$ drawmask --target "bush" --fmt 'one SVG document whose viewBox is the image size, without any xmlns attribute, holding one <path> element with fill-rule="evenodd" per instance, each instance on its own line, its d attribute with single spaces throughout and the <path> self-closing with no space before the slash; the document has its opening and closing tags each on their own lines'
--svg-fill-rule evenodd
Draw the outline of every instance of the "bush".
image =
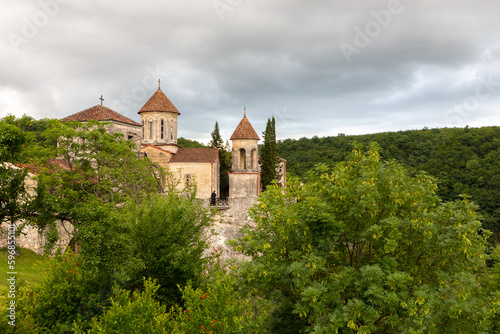
<svg viewBox="0 0 500 334">
<path fill-rule="evenodd" d="M 6 317 L 11 313 L 7 308 L 10 303 L 11 299 L 6 288 L 2 287 L 0 294 L 0 305 L 2 305 L 0 312 L 0 319 L 3 319 L 0 323 L 0 333 L 23 333 L 25 334 L 36 333 L 37 327 L 33 319 L 32 314 L 35 307 L 35 301 L 36 293 L 32 285 L 28 284 L 20 278 L 16 280 L 15 305 L 15 317 L 14 322 L 15 326 L 10 325 L 9 322 L 13 320 Z"/>
<path fill-rule="evenodd" d="M 173 323 L 172 328 L 174 333 L 203 333 L 207 334 L 228 333 L 266 333 L 264 326 L 268 312 L 264 303 L 257 299 L 243 298 L 234 287 L 234 278 L 226 273 L 222 270 L 215 272 L 207 285 L 202 288 L 195 289 L 189 284 L 181 289 L 184 303 L 184 308 L 180 307 L 172 308 L 170 314 Z"/>
<path fill-rule="evenodd" d="M 135 290 L 131 299 L 129 291 L 115 287 L 110 307 L 99 317 L 93 319 L 90 329 L 85 333 L 141 333 L 155 334 L 158 333 L 167 333 L 166 326 L 168 319 L 168 315 L 164 306 L 154 299 L 154 297 L 159 287 L 152 279 L 144 279 L 144 291 Z M 83 329 L 79 326 L 75 326 L 75 333 L 84 333 Z"/>
<path fill-rule="evenodd" d="M 83 328 L 88 327 L 88 322 L 95 316 L 101 313 L 104 306 L 108 301 L 108 294 L 95 291 L 95 284 L 90 280 L 85 277 L 84 272 L 81 267 L 82 263 L 81 258 L 70 252 L 64 255 L 56 257 L 49 262 L 49 269 L 42 284 L 34 289 L 34 307 L 32 311 L 32 315 L 35 323 L 41 328 L 40 331 L 46 333 L 60 333 L 71 332 L 74 322 L 79 323 Z"/>
</svg>

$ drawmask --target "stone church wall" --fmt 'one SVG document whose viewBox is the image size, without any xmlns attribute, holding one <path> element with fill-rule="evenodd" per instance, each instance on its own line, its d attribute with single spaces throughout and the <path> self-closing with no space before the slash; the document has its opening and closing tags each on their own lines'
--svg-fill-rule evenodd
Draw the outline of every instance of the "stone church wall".
<svg viewBox="0 0 500 334">
<path fill-rule="evenodd" d="M 142 147 L 141 152 L 146 153 L 147 157 L 153 162 L 157 164 L 163 168 L 167 170 L 169 169 L 169 162 L 172 156 L 172 154 L 168 152 L 162 150 L 151 146 L 144 146 L 146 147 Z"/>
<path fill-rule="evenodd" d="M 227 245 L 227 241 L 242 237 L 241 229 L 248 223 L 251 227 L 254 223 L 250 217 L 248 212 L 251 207 L 257 203 L 257 197 L 242 198 L 229 198 L 229 206 L 218 208 L 218 212 L 215 216 L 213 226 L 210 227 L 218 234 L 210 236 L 210 252 L 213 254 L 218 254 L 222 257 L 223 261 L 238 259 L 243 260 L 247 260 L 248 258 L 242 254 L 234 250 L 231 246 Z"/>
<path fill-rule="evenodd" d="M 194 182 L 197 186 L 197 198 L 204 199 L 209 199 L 214 190 L 218 191 L 219 187 L 218 174 L 219 171 L 218 164 L 195 162 L 197 163 L 184 162 L 186 163 L 170 163 L 169 169 L 174 178 L 178 180 L 177 189 L 181 190 L 187 187 L 187 182 Z"/>
<path fill-rule="evenodd" d="M 232 198 L 250 198 L 260 193 L 260 172 L 248 172 L 246 173 L 229 173 L 229 196 Z"/>
<path fill-rule="evenodd" d="M 36 228 L 29 226 L 25 226 L 16 239 L 16 247 L 25 248 L 29 249 L 40 255 L 46 255 L 44 252 L 45 238 Z M 53 250 L 54 252 L 59 249 L 64 252 L 70 243 L 74 229 L 73 225 L 68 222 L 57 222 L 57 228 L 60 237 Z M 6 247 L 8 243 L 8 223 L 3 223 L 1 227 L 2 229 L 2 235 L 0 239 L 0 247 Z M 15 225 L 21 226 L 23 222 L 19 222 Z"/>
</svg>

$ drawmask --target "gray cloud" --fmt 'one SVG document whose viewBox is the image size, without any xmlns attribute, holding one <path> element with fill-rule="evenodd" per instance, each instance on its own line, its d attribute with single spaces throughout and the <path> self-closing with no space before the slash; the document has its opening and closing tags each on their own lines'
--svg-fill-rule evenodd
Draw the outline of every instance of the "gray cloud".
<svg viewBox="0 0 500 334">
<path fill-rule="evenodd" d="M 170 2 L 125 0 L 119 3 L 109 1 L 47 0 L 4 3 L 0 17 L 0 62 L 0 118 L 8 113 L 61 118 L 99 103 L 98 96 L 104 95 L 106 105 L 138 121 L 137 112 L 155 90 L 157 79 L 161 77 L 163 90 L 181 112 L 179 135 L 207 142 L 215 121 L 219 122 L 223 136 L 229 137 L 241 118 L 245 105 L 250 120 L 259 134 L 263 131 L 268 117 L 276 115 L 278 138 L 362 133 L 433 127 L 498 125 L 497 109 L 500 104 L 500 23 L 496 17 L 500 9 L 499 1 L 489 0 L 474 3 L 468 0 L 386 1 L 301 1 L 221 0 Z M 342 49 L 343 42 L 357 48 L 348 61 Z M 490 80 L 490 87 L 481 87 L 483 80 Z M 356 45 L 364 36 L 366 45 Z M 214 5 L 225 4 L 223 12 Z"/>
</svg>

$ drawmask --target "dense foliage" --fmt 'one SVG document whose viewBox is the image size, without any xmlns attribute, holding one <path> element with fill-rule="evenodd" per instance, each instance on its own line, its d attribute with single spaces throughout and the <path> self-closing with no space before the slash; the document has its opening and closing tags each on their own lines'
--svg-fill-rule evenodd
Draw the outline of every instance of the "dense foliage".
<svg viewBox="0 0 500 334">
<path fill-rule="evenodd" d="M 482 229 L 477 208 L 468 197 L 458 198 L 460 193 L 469 193 L 481 206 L 485 222 L 494 222 L 498 187 L 494 189 L 500 153 L 497 128 L 428 130 L 395 134 L 397 140 L 374 136 L 384 148 L 380 150 L 374 143 L 366 153 L 348 137 L 333 138 L 342 145 L 330 151 L 329 159 L 303 174 L 292 156 L 286 156 L 291 171 L 301 175 L 302 180 L 290 180 L 286 189 L 270 185 L 251 212 L 253 223 L 243 230 L 244 236 L 232 244 L 253 259 L 226 269 L 209 254 L 211 212 L 199 205 L 193 188 L 178 192 L 169 181 L 169 174 L 146 158 L 139 158 L 135 147 L 119 135 L 107 133 L 105 123 L 64 123 L 54 120 L 36 121 L 26 116 L 21 119 L 9 117 L 0 121 L 0 183 L 1 217 L 4 221 L 12 219 L 39 229 L 50 247 L 58 240 L 55 221 L 70 222 L 76 229 L 71 233 L 78 255 L 69 251 L 52 257 L 38 284 L 18 283 L 16 294 L 16 328 L 7 324 L 7 308 L 0 308 L 0 332 L 45 333 L 358 333 L 497 333 L 500 329 L 500 247 L 488 250 L 486 241 L 490 233 Z M 37 189 L 30 189 L 26 184 L 27 169 L 36 172 Z M 4 290 L 0 294 L 0 306 L 11 302 Z M 489 208 L 477 199 L 478 193 L 493 202 Z M 322 139 L 312 138 L 316 148 L 323 148 Z M 284 145 L 310 142 L 302 139 L 279 144 Z M 437 178 L 424 174 L 425 167 Z M 220 142 L 214 130 L 214 142 Z"/>
<path fill-rule="evenodd" d="M 332 166 L 339 161 L 345 161 L 355 142 L 365 145 L 376 141 L 381 147 L 380 154 L 382 159 L 387 160 L 394 159 L 405 166 L 413 176 L 420 171 L 425 171 L 436 178 L 439 185 L 437 193 L 443 200 L 450 201 L 457 199 L 463 194 L 471 196 L 471 200 L 480 207 L 479 211 L 483 217 L 482 221 L 485 227 L 494 232 L 493 238 L 500 243 L 500 127 L 466 128 L 429 129 L 393 132 L 353 136 L 346 136 L 340 135 L 336 137 L 289 139 L 281 141 L 277 144 L 279 155 L 287 161 L 287 171 L 289 175 L 294 175 L 304 178 L 309 170 L 319 163 L 323 163 Z"/>
<path fill-rule="evenodd" d="M 276 144 L 275 121 L 273 116 L 272 119 L 268 119 L 265 132 L 263 132 L 264 142 L 261 148 L 260 160 L 261 174 L 261 181 L 263 189 L 264 190 L 275 182 L 279 181 L 280 177 L 278 170 L 279 165 L 280 161 L 278 156 Z"/>
<path fill-rule="evenodd" d="M 486 321 L 495 310 L 490 303 L 495 300 L 481 296 L 480 275 L 485 265 L 487 232 L 482 233 L 474 205 L 466 200 L 443 203 L 436 194 L 437 186 L 432 178 L 422 174 L 412 177 L 396 162 L 381 162 L 375 146 L 365 155 L 357 147 L 348 157 L 348 161 L 337 165 L 330 170 L 324 165 L 308 174 L 306 183 L 290 182 L 285 193 L 277 186 L 263 193 L 252 213 L 257 226 L 244 229 L 244 237 L 234 242 L 238 250 L 251 257 L 253 261 L 242 264 L 241 274 L 246 285 L 257 290 L 278 305 L 273 332 L 280 333 L 477 333 L 486 330 L 490 324 Z"/>
<path fill-rule="evenodd" d="M 204 148 L 209 147 L 202 143 L 196 142 L 198 141 L 188 139 L 181 137 L 180 136 L 177 140 L 177 142 L 180 147 L 189 148 Z"/>
<path fill-rule="evenodd" d="M 209 144 L 209 147 L 219 149 L 220 169 L 219 167 L 220 177 L 220 192 L 219 197 L 226 197 L 229 192 L 229 177 L 228 173 L 231 168 L 231 150 L 228 140 L 225 144 L 220 134 L 218 122 L 216 122 L 215 125 L 214 130 L 211 134 L 212 139 Z"/>
</svg>

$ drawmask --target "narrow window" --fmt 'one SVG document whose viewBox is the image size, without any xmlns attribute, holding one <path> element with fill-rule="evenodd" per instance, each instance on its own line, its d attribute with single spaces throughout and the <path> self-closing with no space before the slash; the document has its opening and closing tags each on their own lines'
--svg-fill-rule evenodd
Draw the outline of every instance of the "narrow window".
<svg viewBox="0 0 500 334">
<path fill-rule="evenodd" d="M 253 151 L 252 149 L 251 156 L 251 168 L 253 169 L 257 169 L 257 151 L 255 148 Z"/>
<path fill-rule="evenodd" d="M 190 185 L 191 181 L 191 176 L 190 174 L 186 174 L 185 177 L 185 187 L 188 187 Z"/>
<path fill-rule="evenodd" d="M 149 136 L 150 138 L 148 139 L 152 140 L 153 138 L 153 121 L 151 118 L 149 121 Z"/>
<path fill-rule="evenodd" d="M 240 152 L 239 161 L 240 169 L 246 169 L 246 151 L 243 149 L 241 149 Z"/>
<path fill-rule="evenodd" d="M 145 139 L 144 132 L 144 121 L 140 122 L 142 123 L 142 139 L 144 140 Z"/>
<path fill-rule="evenodd" d="M 174 124 L 173 126 L 173 121 L 171 121 L 171 125 L 170 129 L 171 139 L 173 142 L 174 138 L 173 130 Z"/>
<path fill-rule="evenodd" d="M 164 137 L 164 121 L 162 118 L 161 123 L 161 138 L 163 141 Z"/>
</svg>

